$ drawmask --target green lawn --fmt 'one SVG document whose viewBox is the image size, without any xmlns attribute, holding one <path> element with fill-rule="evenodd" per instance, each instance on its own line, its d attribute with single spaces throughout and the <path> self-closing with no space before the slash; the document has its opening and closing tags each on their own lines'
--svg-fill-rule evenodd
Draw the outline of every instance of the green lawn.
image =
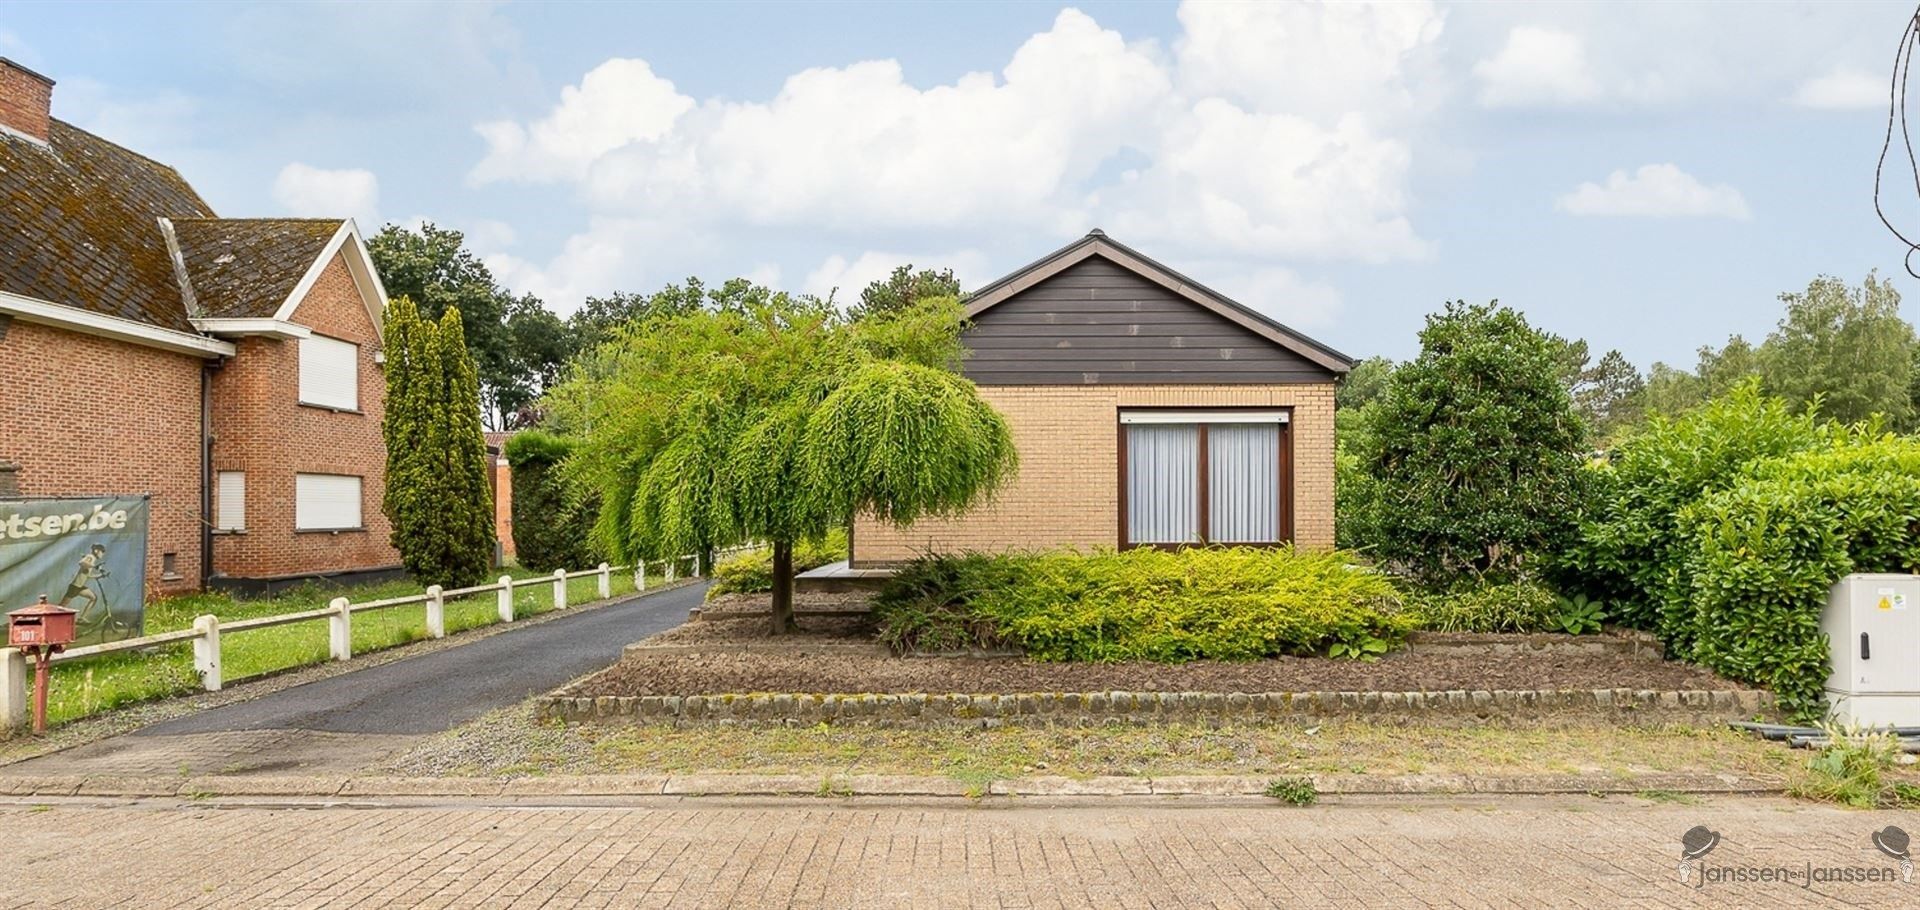
<svg viewBox="0 0 1920 910">
<path fill-rule="evenodd" d="M 109 655 L 56 666 L 51 674 L 48 715 L 53 725 L 142 701 L 199 690 L 199 680 L 192 667 L 191 644 L 185 642 L 140 652 Z M 356 603 L 423 593 L 411 580 L 350 587 L 308 585 L 268 599 L 244 600 L 216 593 L 176 596 L 147 604 L 145 634 L 190 628 L 198 615 L 213 614 L 224 622 L 323 608 L 335 597 L 346 596 Z M 222 634 L 224 682 L 228 683 L 328 660 L 328 620 L 322 619 L 263 629 Z M 357 655 L 426 639 L 424 603 L 353 614 L 352 625 L 353 652 Z M 476 595 L 445 602 L 445 628 L 449 634 L 497 622 L 497 592 L 491 589 Z M 535 584 L 515 589 L 515 618 L 552 611 L 552 584 Z M 568 603 L 575 605 L 597 600 L 597 576 L 586 576 L 568 580 Z M 635 590 L 630 573 L 613 571 L 611 589 L 615 597 Z M 542 575 L 510 566 L 502 572 L 524 579 Z M 664 577 L 650 572 L 649 585 L 664 582 Z"/>
</svg>

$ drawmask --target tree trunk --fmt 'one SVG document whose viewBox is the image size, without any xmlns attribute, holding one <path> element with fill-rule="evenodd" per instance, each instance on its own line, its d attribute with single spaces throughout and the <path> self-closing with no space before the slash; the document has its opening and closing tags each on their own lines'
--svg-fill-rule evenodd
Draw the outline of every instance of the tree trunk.
<svg viewBox="0 0 1920 910">
<path fill-rule="evenodd" d="M 793 544 L 789 541 L 775 541 L 772 545 L 772 563 L 771 630 L 774 635 L 784 635 L 791 631 L 793 626 L 793 591 L 794 583 L 793 560 Z"/>
</svg>

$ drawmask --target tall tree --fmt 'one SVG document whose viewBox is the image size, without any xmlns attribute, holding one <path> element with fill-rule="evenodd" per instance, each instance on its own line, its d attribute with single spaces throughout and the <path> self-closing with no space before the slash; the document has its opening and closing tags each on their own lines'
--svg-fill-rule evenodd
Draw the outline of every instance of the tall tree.
<svg viewBox="0 0 1920 910">
<path fill-rule="evenodd" d="M 1691 371 L 1656 362 L 1636 400 L 1628 404 L 1637 414 L 1677 416 L 1727 394 L 1747 380 L 1760 375 L 1760 352 L 1741 336 L 1734 334 L 1722 348 L 1703 346 L 1697 350 L 1697 367 Z"/>
<path fill-rule="evenodd" d="M 1370 408 L 1367 431 L 1358 438 L 1357 464 L 1372 480 L 1356 493 L 1367 495 L 1354 536 L 1385 558 L 1437 583 L 1465 572 L 1514 575 L 1532 556 L 1547 550 L 1570 533 L 1581 499 L 1584 429 L 1563 381 L 1563 344 L 1530 326 L 1520 313 L 1493 303 L 1478 306 L 1456 301 L 1426 320 L 1419 357 L 1396 368 L 1385 396 Z"/>
<path fill-rule="evenodd" d="M 888 278 L 874 281 L 861 291 L 859 301 L 849 308 L 849 316 L 856 319 L 902 311 L 922 300 L 945 297 L 962 297 L 963 293 L 960 285 L 950 269 L 923 269 L 915 272 L 911 263 L 895 268 Z"/>
<path fill-rule="evenodd" d="M 513 416 L 538 396 L 542 377 L 553 376 L 574 350 L 563 338 L 558 344 L 538 341 L 559 321 L 532 296 L 515 297 L 497 284 L 485 264 L 464 247 L 463 234 L 428 223 L 416 231 L 390 224 L 368 241 L 368 248 L 390 295 L 409 297 L 427 320 L 436 320 L 450 310 L 459 312 L 479 379 L 484 422 L 496 429 L 509 428 Z"/>
<path fill-rule="evenodd" d="M 950 366 L 958 360 L 959 304 L 952 298 L 931 299 L 893 315 L 854 323 L 821 301 L 769 292 L 743 295 L 740 307 L 710 308 L 629 323 L 548 396 L 551 424 L 578 442 L 567 464 L 579 479 L 602 494 L 596 539 L 622 560 L 659 559 L 757 539 L 770 543 L 774 562 L 773 630 L 781 634 L 791 628 L 793 544 L 818 538 L 863 512 L 899 523 L 962 511 L 1012 476 L 1017 461 L 1007 425 Z"/>
<path fill-rule="evenodd" d="M 1857 422 L 1877 413 L 1884 415 L 1891 426 L 1903 429 L 1914 425 L 1915 413 L 1911 395 L 1916 345 L 1914 328 L 1899 315 L 1900 296 L 1890 283 L 1870 273 L 1858 288 L 1831 276 L 1816 277 L 1804 292 L 1781 294 L 1787 311 L 1762 348 L 1761 369 L 1768 391 L 1798 405 L 1818 401 L 1821 416 L 1847 423 Z"/>
<path fill-rule="evenodd" d="M 457 309 L 447 309 L 437 323 L 425 319 L 410 299 L 403 296 L 390 300 L 386 324 L 388 397 L 382 430 L 387 450 L 387 473 L 383 509 L 392 524 L 392 542 L 409 572 L 425 583 L 460 588 L 480 582 L 492 562 L 494 521 L 486 452 L 480 421 L 478 382 Z"/>
<path fill-rule="evenodd" d="M 1336 406 L 1341 409 L 1358 409 L 1382 397 L 1385 393 L 1395 367 L 1394 361 L 1382 356 L 1372 356 L 1356 362 L 1350 371 L 1342 380 L 1336 392 Z"/>
</svg>

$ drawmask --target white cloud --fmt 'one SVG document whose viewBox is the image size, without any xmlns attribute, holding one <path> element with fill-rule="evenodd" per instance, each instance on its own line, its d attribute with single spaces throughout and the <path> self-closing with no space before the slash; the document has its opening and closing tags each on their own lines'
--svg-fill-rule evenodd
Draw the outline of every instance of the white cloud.
<svg viewBox="0 0 1920 910">
<path fill-rule="evenodd" d="M 1493 107 L 1575 104 L 1593 101 L 1600 97 L 1601 86 L 1588 67 L 1582 37 L 1569 32 L 1533 26 L 1518 26 L 1509 31 L 1505 43 L 1495 55 L 1474 65 L 1473 72 L 1480 84 L 1478 99 L 1482 104 Z"/>
<path fill-rule="evenodd" d="M 378 223 L 378 180 L 371 171 L 363 169 L 323 169 L 294 161 L 283 167 L 273 182 L 272 195 L 277 204 L 288 214 L 300 217 L 354 217 L 370 231 Z"/>
<path fill-rule="evenodd" d="M 666 135 L 676 120 L 695 105 L 692 99 L 679 94 L 670 81 L 658 77 L 644 60 L 615 58 L 586 73 L 579 85 L 563 88 L 558 106 L 546 118 L 524 127 L 511 121 L 486 122 L 476 128 L 490 148 L 486 157 L 471 171 L 473 181 L 580 179 L 598 157 L 629 144 L 655 142 Z"/>
<path fill-rule="evenodd" d="M 1337 117 L 1361 108 L 1385 116 L 1415 104 L 1414 93 L 1432 86 L 1432 80 L 1409 80 L 1406 74 L 1435 43 L 1443 31 L 1444 15 L 1428 0 L 1400 2 L 1185 3 L 1177 11 L 1184 33 L 1174 44 L 1181 84 L 1194 97 L 1216 95 L 1258 108 Z"/>
<path fill-rule="evenodd" d="M 856 299 L 871 282 L 885 278 L 897 267 L 910 264 L 915 268 L 951 269 L 963 288 L 974 288 L 991 279 L 984 256 L 975 250 L 959 250 L 944 253 L 916 255 L 876 251 L 864 252 L 851 261 L 838 254 L 832 255 L 808 273 L 800 290 L 823 298 L 836 291 L 835 300 L 843 305 Z"/>
<path fill-rule="evenodd" d="M 1556 207 L 1573 215 L 1663 217 L 1721 217 L 1744 220 L 1751 217 L 1748 205 L 1739 191 L 1728 184 L 1705 185 L 1673 164 L 1647 164 L 1631 174 L 1623 170 L 1614 170 L 1603 185 L 1590 182 L 1584 183 L 1557 199 Z"/>
<path fill-rule="evenodd" d="M 1885 77 L 1877 76 L 1856 68 L 1839 67 L 1826 74 L 1803 82 L 1790 97 L 1791 102 L 1804 107 L 1824 109 L 1849 109 L 1882 108 L 1889 106 L 1889 82 Z"/>
<path fill-rule="evenodd" d="M 593 70 L 544 115 L 528 123 L 492 122 L 478 127 L 488 149 L 471 180 L 570 184 L 600 217 L 658 219 L 709 228 L 792 228 L 828 232 L 873 250 L 880 231 L 1019 233 L 1052 241 L 1100 224 L 1135 238 L 1207 253 L 1387 260 L 1425 254 L 1406 213 L 1411 143 L 1395 126 L 1412 107 L 1413 66 L 1441 32 L 1441 16 L 1427 3 L 1266 8 L 1188 3 L 1179 14 L 1188 31 L 1171 60 L 1152 43 L 1132 43 L 1071 7 L 1017 49 L 1000 73 L 977 72 L 926 89 L 909 83 L 897 60 L 870 61 L 796 72 L 771 99 L 692 101 L 641 61 L 613 60 Z M 858 266 L 864 256 L 811 270 L 808 288 L 832 286 L 831 274 Z M 1122 176 L 1101 169 L 1115 158 L 1141 162 Z"/>
</svg>

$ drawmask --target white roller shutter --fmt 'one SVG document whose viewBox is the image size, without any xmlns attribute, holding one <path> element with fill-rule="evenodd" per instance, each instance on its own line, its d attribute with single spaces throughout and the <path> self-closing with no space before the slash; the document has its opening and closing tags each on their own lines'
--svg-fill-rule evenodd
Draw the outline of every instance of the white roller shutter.
<svg viewBox="0 0 1920 910">
<path fill-rule="evenodd" d="M 296 474 L 296 530 L 326 530 L 357 529 L 363 527 L 361 503 L 362 479 L 356 476 L 315 474 Z"/>
<path fill-rule="evenodd" d="M 298 340 L 300 377 L 299 398 L 301 403 L 345 410 L 358 410 L 358 345 L 317 335 Z"/>
<path fill-rule="evenodd" d="M 217 474 L 216 499 L 216 529 L 226 531 L 245 530 L 245 496 L 246 484 L 244 471 L 222 471 Z"/>
</svg>

